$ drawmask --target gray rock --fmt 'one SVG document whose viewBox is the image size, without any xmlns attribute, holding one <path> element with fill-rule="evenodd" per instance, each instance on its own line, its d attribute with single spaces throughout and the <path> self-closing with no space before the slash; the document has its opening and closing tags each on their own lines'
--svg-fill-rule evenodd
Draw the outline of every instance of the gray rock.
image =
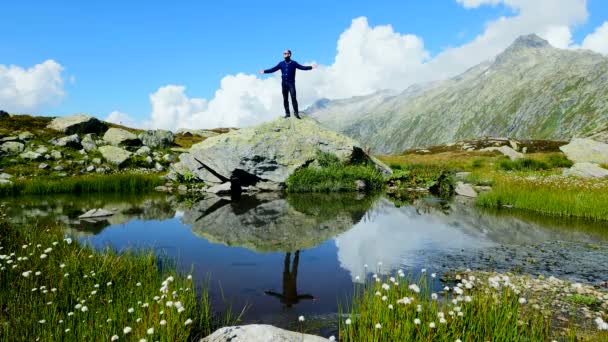
<svg viewBox="0 0 608 342">
<path fill-rule="evenodd" d="M 39 164 L 38 168 L 41 169 L 45 169 L 49 168 L 49 165 L 45 163 L 40 163 L 42 164 Z"/>
<path fill-rule="evenodd" d="M 27 141 L 31 140 L 34 136 L 34 134 L 28 131 L 26 131 L 19 134 L 18 138 L 23 141 Z"/>
<path fill-rule="evenodd" d="M 517 142 L 513 140 L 509 140 L 509 143 L 513 150 L 518 151 L 519 149 L 519 147 Z"/>
<path fill-rule="evenodd" d="M 488 151 L 497 151 L 508 157 L 509 157 L 510 160 L 516 160 L 524 157 L 525 156 L 521 153 L 516 151 L 510 147 L 508 146 L 502 146 L 498 147 L 489 147 L 479 150 L 483 152 Z"/>
<path fill-rule="evenodd" d="M 575 138 L 569 144 L 561 146 L 560 149 L 566 156 L 570 160 L 576 163 L 587 163 L 608 164 L 608 144 L 595 141 L 591 139 Z"/>
<path fill-rule="evenodd" d="M 86 150 L 82 149 L 78 151 L 78 153 L 84 156 L 87 156 L 87 154 Z"/>
<path fill-rule="evenodd" d="M 119 147 L 113 146 L 100 146 L 99 150 L 105 160 L 106 160 L 111 164 L 118 166 L 120 166 L 126 162 L 131 157 L 132 153 L 123 149 Z"/>
<path fill-rule="evenodd" d="M 205 138 L 207 138 L 219 135 L 220 133 L 211 130 L 203 129 L 187 129 L 183 128 L 178 130 L 177 129 L 176 134 L 187 136 L 197 136 Z"/>
<path fill-rule="evenodd" d="M 468 177 L 471 173 L 472 172 L 456 172 L 454 175 L 455 179 L 458 180 L 463 180 Z"/>
<path fill-rule="evenodd" d="M 114 212 L 103 209 L 92 209 L 79 216 L 79 218 L 83 219 L 85 218 L 89 218 L 106 217 L 114 215 Z"/>
<path fill-rule="evenodd" d="M 156 188 L 155 186 L 155 190 L 161 192 L 172 192 L 172 188 L 167 186 L 157 186 Z"/>
<path fill-rule="evenodd" d="M 179 185 L 178 187 L 178 191 L 183 193 L 186 192 L 187 192 L 188 188 L 187 186 L 182 184 L 183 185 Z"/>
<path fill-rule="evenodd" d="M 47 147 L 43 146 L 39 146 L 34 152 L 35 152 L 39 154 L 43 154 L 41 155 L 47 154 L 47 153 L 49 149 Z"/>
<path fill-rule="evenodd" d="M 319 336 L 317 336 L 284 330 L 270 325 L 254 324 L 249 325 L 225 327 L 217 330 L 212 334 L 202 339 L 202 342 L 320 342 L 327 341 L 329 340 Z"/>
<path fill-rule="evenodd" d="M 95 172 L 101 174 L 105 173 L 109 170 L 103 167 L 99 167 L 95 169 Z"/>
<path fill-rule="evenodd" d="M 13 184 L 13 182 L 7 179 L 0 179 L 0 185 L 9 185 Z"/>
<path fill-rule="evenodd" d="M 54 171 L 58 171 L 59 172 L 64 170 L 63 166 L 59 165 L 55 166 L 53 169 Z"/>
<path fill-rule="evenodd" d="M 111 128 L 103 135 L 103 140 L 108 143 L 115 146 L 141 146 L 141 140 L 134 134 L 130 132 L 123 129 L 117 128 Z"/>
<path fill-rule="evenodd" d="M 95 166 L 91 165 L 89 165 L 86 169 L 87 172 L 91 172 L 95 171 Z"/>
<path fill-rule="evenodd" d="M 4 137 L 0 139 L 0 142 L 4 143 L 5 142 L 21 142 L 21 141 L 18 136 L 7 136 L 9 137 Z"/>
<path fill-rule="evenodd" d="M 44 157 L 44 159 L 48 160 L 52 158 L 50 154 L 45 154 Z"/>
<path fill-rule="evenodd" d="M 96 135 L 94 134 L 86 134 L 82 140 L 81 143 L 82 146 L 85 151 L 90 152 L 95 150 L 99 147 L 95 141 Z"/>
<path fill-rule="evenodd" d="M 9 179 L 13 177 L 13 176 L 7 173 L 3 173 L 5 172 L 1 173 L 0 174 L 0 179 Z"/>
<path fill-rule="evenodd" d="M 172 146 L 175 139 L 174 135 L 172 132 L 165 130 L 149 130 L 142 133 L 138 136 L 144 145 L 154 148 L 166 148 Z"/>
<path fill-rule="evenodd" d="M 149 165 L 153 165 L 154 163 L 153 159 L 149 156 L 148 155 L 145 159 L 146 163 Z"/>
<path fill-rule="evenodd" d="M 571 168 L 564 170 L 563 174 L 569 176 L 573 176 L 585 178 L 599 178 L 608 177 L 608 170 L 605 169 L 596 164 L 592 163 L 584 162 L 575 163 Z"/>
<path fill-rule="evenodd" d="M 19 156 L 23 159 L 29 160 L 31 161 L 35 160 L 39 160 L 43 158 L 43 156 L 39 153 L 38 153 L 31 151 L 26 151 L 28 152 L 21 153 Z"/>
<path fill-rule="evenodd" d="M 172 163 L 176 161 L 176 159 L 173 155 L 169 154 L 164 154 L 166 155 L 163 155 L 162 159 L 167 162 Z"/>
<path fill-rule="evenodd" d="M 477 197 L 477 192 L 473 189 L 471 185 L 466 183 L 461 182 L 457 182 L 455 190 L 455 193 L 462 196 L 474 198 Z"/>
<path fill-rule="evenodd" d="M 51 140 L 51 144 L 52 143 L 57 146 L 64 147 L 68 147 L 76 149 L 80 149 L 82 146 L 78 134 L 74 134 L 60 138 Z"/>
<path fill-rule="evenodd" d="M 356 179 L 355 184 L 356 191 L 366 191 L 367 189 L 367 185 L 365 181 L 361 180 L 357 180 Z"/>
<path fill-rule="evenodd" d="M 20 153 L 24 151 L 25 146 L 23 143 L 14 141 L 9 141 L 11 142 L 7 142 L 3 143 L 0 147 L 0 150 L 5 153 L 11 155 Z"/>
<path fill-rule="evenodd" d="M 79 114 L 63 117 L 59 117 L 52 120 L 47 127 L 47 128 L 62 132 L 66 134 L 83 133 L 98 133 L 103 131 L 107 127 L 106 124 L 92 116 L 84 114 Z"/>
<path fill-rule="evenodd" d="M 140 156 L 149 156 L 151 152 L 151 151 L 150 147 L 146 146 L 141 146 L 135 153 L 135 155 Z"/>
<path fill-rule="evenodd" d="M 221 184 L 215 185 L 204 189 L 205 192 L 215 194 L 230 194 L 231 192 L 231 184 L 230 182 L 226 182 Z"/>
<path fill-rule="evenodd" d="M 100 165 L 102 162 L 103 161 L 99 158 L 93 158 L 92 161 L 94 164 Z"/>
<path fill-rule="evenodd" d="M 239 180 L 241 186 L 249 186 L 259 182 L 270 182 L 283 186 L 287 178 L 298 169 L 316 161 L 319 151 L 332 154 L 342 161 L 359 160 L 370 160 L 377 168 L 386 174 L 391 174 L 390 168 L 366 154 L 362 148 L 353 140 L 338 133 L 322 128 L 312 120 L 306 119 L 294 121 L 282 118 L 253 127 L 234 131 L 207 139 L 191 147 L 190 152 L 181 154 L 179 162 L 172 165 L 172 169 L 182 176 L 190 174 L 208 184 L 219 184 L 235 178 Z M 201 167 L 200 160 L 206 167 Z"/>
<path fill-rule="evenodd" d="M 50 155 L 54 160 L 60 160 L 63 156 L 61 152 L 55 150 L 51 152 Z"/>
<path fill-rule="evenodd" d="M 164 171 L 164 168 L 160 163 L 156 162 L 154 167 L 156 171 L 160 172 Z"/>
</svg>

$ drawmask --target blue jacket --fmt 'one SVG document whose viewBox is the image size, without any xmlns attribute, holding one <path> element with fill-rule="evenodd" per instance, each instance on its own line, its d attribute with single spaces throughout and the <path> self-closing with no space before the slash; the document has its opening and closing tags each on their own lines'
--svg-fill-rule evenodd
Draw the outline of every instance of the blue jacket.
<svg viewBox="0 0 608 342">
<path fill-rule="evenodd" d="M 282 71 L 282 75 L 281 75 L 283 83 L 295 84 L 295 78 L 296 68 L 302 70 L 310 70 L 313 68 L 310 66 L 303 66 L 293 60 L 289 62 L 283 61 L 279 62 L 276 66 L 270 69 L 264 70 L 264 73 L 274 73 L 280 69 Z"/>
</svg>

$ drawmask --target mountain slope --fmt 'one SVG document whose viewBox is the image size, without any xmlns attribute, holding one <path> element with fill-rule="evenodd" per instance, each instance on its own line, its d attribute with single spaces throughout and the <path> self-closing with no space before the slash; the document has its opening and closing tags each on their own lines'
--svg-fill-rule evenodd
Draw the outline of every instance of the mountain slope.
<svg viewBox="0 0 608 342">
<path fill-rule="evenodd" d="M 544 139 L 567 140 L 574 136 L 601 135 L 608 127 L 608 58 L 590 51 L 580 50 L 564 50 L 551 47 L 546 41 L 535 35 L 521 36 L 508 48 L 492 61 L 482 63 L 451 79 L 424 85 L 416 85 L 397 95 L 383 92 L 364 97 L 333 101 L 324 101 L 321 106 L 312 106 L 308 112 L 313 117 L 328 127 L 342 132 L 373 148 L 375 153 L 396 153 L 412 147 L 429 146 L 485 136 L 499 136 L 523 139 Z"/>
</svg>

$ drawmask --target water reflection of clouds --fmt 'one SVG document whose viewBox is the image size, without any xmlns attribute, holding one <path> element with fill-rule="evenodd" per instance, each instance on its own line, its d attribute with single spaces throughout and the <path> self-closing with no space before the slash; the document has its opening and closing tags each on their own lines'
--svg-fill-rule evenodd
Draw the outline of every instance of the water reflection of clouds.
<svg viewBox="0 0 608 342">
<path fill-rule="evenodd" d="M 353 280 L 358 276 L 363 276 L 365 271 L 364 264 L 369 265 L 368 272 L 372 272 L 376 270 L 378 262 L 382 262 L 382 268 L 384 272 L 400 267 L 423 267 L 430 250 L 439 253 L 447 253 L 464 249 L 486 248 L 495 245 L 482 232 L 452 225 L 446 224 L 445 219 L 437 215 L 421 215 L 417 213 L 415 208 L 410 206 L 397 208 L 385 200 L 380 200 L 365 218 L 351 229 L 339 235 L 335 239 L 340 266 L 349 271 Z"/>
</svg>

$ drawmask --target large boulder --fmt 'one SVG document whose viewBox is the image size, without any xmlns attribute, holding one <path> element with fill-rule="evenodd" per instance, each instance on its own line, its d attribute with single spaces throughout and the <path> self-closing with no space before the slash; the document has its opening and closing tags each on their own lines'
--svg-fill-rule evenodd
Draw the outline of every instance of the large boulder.
<svg viewBox="0 0 608 342">
<path fill-rule="evenodd" d="M 42 154 L 31 151 L 26 151 L 28 152 L 21 153 L 20 156 L 22 159 L 31 160 L 29 161 L 39 160 L 43 158 L 43 156 Z"/>
<path fill-rule="evenodd" d="M 586 163 L 584 162 L 602 164 L 608 164 L 608 144 L 585 138 L 574 138 L 569 144 L 561 146 L 560 149 L 566 156 L 570 160 L 576 163 Z"/>
<path fill-rule="evenodd" d="M 82 140 L 81 143 L 82 146 L 85 151 L 89 152 L 93 151 L 97 149 L 97 145 L 95 141 L 96 135 L 94 134 L 86 134 Z"/>
<path fill-rule="evenodd" d="M 599 178 L 608 177 L 608 170 L 605 169 L 594 163 L 580 162 L 582 163 L 575 163 L 571 168 L 564 170 L 563 174 L 569 176 L 575 176 L 585 178 Z"/>
<path fill-rule="evenodd" d="M 328 339 L 318 336 L 289 331 L 275 327 L 271 325 L 255 324 L 249 325 L 224 327 L 217 330 L 212 334 L 202 339 L 202 342 L 321 342 L 328 341 Z"/>
<path fill-rule="evenodd" d="M 141 140 L 134 134 L 123 129 L 117 128 L 111 128 L 103 135 L 103 140 L 112 145 L 117 146 L 141 146 Z"/>
<path fill-rule="evenodd" d="M 107 161 L 111 164 L 118 166 L 122 165 L 131 157 L 132 153 L 123 149 L 119 147 L 113 146 L 107 145 L 109 146 L 101 146 L 98 150 Z"/>
<path fill-rule="evenodd" d="M 316 161 L 320 152 L 331 153 L 342 161 L 359 161 L 366 160 L 372 162 L 378 169 L 387 174 L 391 173 L 390 168 L 366 154 L 362 148 L 352 139 L 333 131 L 323 128 L 311 119 L 295 120 L 286 120 L 281 118 L 254 127 L 234 131 L 207 139 L 192 146 L 189 152 L 180 155 L 180 161 L 172 166 L 174 172 L 183 176 L 195 177 L 207 183 L 223 183 L 229 180 L 236 180 L 243 186 L 252 186 L 259 182 L 264 183 L 274 183 L 282 186 L 293 172 Z"/>
<path fill-rule="evenodd" d="M 484 152 L 491 151 L 497 151 L 508 157 L 511 161 L 523 158 L 524 156 L 522 153 L 518 152 L 509 146 L 504 145 L 506 146 L 494 147 L 487 147 L 480 150 L 480 151 Z"/>
<path fill-rule="evenodd" d="M 152 148 L 166 148 L 172 146 L 175 139 L 174 135 L 171 131 L 163 130 L 149 130 L 139 134 L 139 138 L 143 144 Z"/>
<path fill-rule="evenodd" d="M 63 137 L 53 139 L 52 138 L 51 143 L 57 146 L 64 147 L 70 147 L 75 149 L 79 149 L 82 147 L 80 139 L 78 135 L 79 134 L 74 134 Z"/>
<path fill-rule="evenodd" d="M 86 114 L 77 114 L 64 117 L 59 117 L 52 120 L 47 127 L 47 128 L 68 134 L 83 133 L 98 133 L 102 132 L 107 128 L 106 124 L 94 117 Z"/>
<path fill-rule="evenodd" d="M 25 146 L 23 143 L 15 141 L 8 141 L 10 142 L 6 142 L 1 145 L 0 146 L 0 151 L 1 151 L 6 154 L 12 155 L 13 154 L 17 154 L 23 152 Z"/>
</svg>

